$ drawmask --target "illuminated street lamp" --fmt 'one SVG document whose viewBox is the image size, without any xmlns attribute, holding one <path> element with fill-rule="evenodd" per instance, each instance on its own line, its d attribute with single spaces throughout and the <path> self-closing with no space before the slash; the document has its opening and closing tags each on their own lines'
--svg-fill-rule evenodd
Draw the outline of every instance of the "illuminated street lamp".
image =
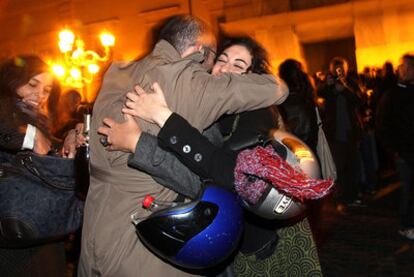
<svg viewBox="0 0 414 277">
<path fill-rule="evenodd" d="M 110 47 L 114 46 L 115 42 L 115 37 L 108 33 L 102 33 L 100 36 L 100 40 L 105 52 L 103 56 L 102 56 L 91 50 L 85 50 L 85 45 L 84 41 L 76 37 L 72 31 L 65 29 L 59 33 L 59 48 L 64 57 L 63 62 L 52 64 L 52 70 L 62 83 L 65 86 L 81 89 L 92 82 L 93 76 L 99 72 L 100 68 L 99 64 L 108 60 L 110 55 Z M 88 98 L 86 94 L 84 97 Z"/>
</svg>

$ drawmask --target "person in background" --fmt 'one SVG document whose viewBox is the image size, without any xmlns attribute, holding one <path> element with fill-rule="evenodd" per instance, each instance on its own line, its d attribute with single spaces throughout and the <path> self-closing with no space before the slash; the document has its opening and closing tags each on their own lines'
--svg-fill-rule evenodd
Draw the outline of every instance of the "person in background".
<svg viewBox="0 0 414 277">
<path fill-rule="evenodd" d="M 395 86 L 397 82 L 398 81 L 397 76 L 392 63 L 390 62 L 385 62 L 382 68 L 382 74 L 379 79 L 376 90 L 381 94 L 382 92 L 382 94 Z"/>
<path fill-rule="evenodd" d="M 318 129 L 316 113 L 315 109 L 316 107 L 314 99 L 314 89 L 308 75 L 304 71 L 301 63 L 293 59 L 287 59 L 279 65 L 279 77 L 286 82 L 289 89 L 289 96 L 278 108 L 284 122 L 286 130 L 298 137 L 310 147 L 315 154 L 318 137 Z"/>
<path fill-rule="evenodd" d="M 82 99 L 81 95 L 77 90 L 71 89 L 63 94 L 60 99 L 59 104 L 58 103 L 60 113 L 59 114 L 57 127 L 56 136 L 60 138 L 64 138 L 68 131 L 75 128 L 77 123 L 83 122 L 83 118 L 82 114 L 79 110 L 81 103 L 81 99 Z"/>
<path fill-rule="evenodd" d="M 414 184 L 414 147 L 413 143 L 414 131 L 414 111 L 413 107 L 414 99 L 414 54 L 406 54 L 401 57 L 401 62 L 398 68 L 398 84 L 385 93 L 380 103 L 378 111 L 376 126 L 378 136 L 383 146 L 394 159 L 396 168 L 399 175 L 401 185 L 400 190 L 400 219 L 401 229 L 399 233 L 410 240 L 414 240 L 414 200 L 413 196 Z"/>
<path fill-rule="evenodd" d="M 324 104 L 325 107 L 322 119 L 324 123 L 324 130 L 331 149 L 337 170 L 337 193 L 336 197 L 337 205 L 337 212 L 344 213 L 347 206 L 352 205 L 359 204 L 360 200 L 358 199 L 360 175 L 359 150 L 359 145 L 362 125 L 359 113 L 359 109 L 362 104 L 361 99 L 361 93 L 357 82 L 348 76 L 348 63 L 344 58 L 336 57 L 330 61 L 330 72 L 327 76 L 326 81 L 320 84 L 317 89 L 317 95 L 325 99 Z"/>
<path fill-rule="evenodd" d="M 398 79 L 392 63 L 390 62 L 385 62 L 382 67 L 382 76 L 376 76 L 376 80 L 374 88 L 372 89 L 369 101 L 369 108 L 371 109 L 373 122 L 375 122 L 377 108 L 381 100 L 382 96 L 388 91 L 396 86 Z M 372 124 L 375 125 L 375 123 Z"/>
<path fill-rule="evenodd" d="M 6 162 L 21 150 L 32 151 L 38 154 L 45 155 L 49 153 L 55 154 L 61 146 L 59 141 L 54 138 L 52 128 L 56 118 L 56 109 L 60 94 L 60 88 L 57 82 L 49 71 L 49 67 L 38 56 L 30 55 L 20 55 L 6 60 L 0 66 L 0 162 Z M 20 249 L 12 249 L 0 248 L 0 276 L 43 276 L 60 277 L 65 275 L 66 269 L 65 255 L 63 242 L 55 242 L 33 247 Z M 0 234 L 2 228 L 0 224 Z"/>
<path fill-rule="evenodd" d="M 379 80 L 371 98 L 371 102 L 373 123 L 374 127 L 377 120 L 377 114 L 380 108 L 380 103 L 382 102 L 382 98 L 388 90 L 394 89 L 398 81 L 398 77 L 393 65 L 390 61 L 383 64 L 383 74 Z M 394 170 L 395 168 L 394 161 L 387 151 L 381 143 L 377 143 L 378 165 L 378 171 Z M 375 138 L 377 142 L 381 140 L 375 132 Z"/>
<path fill-rule="evenodd" d="M 319 127 L 317 121 L 315 95 L 315 91 L 310 78 L 304 70 L 302 65 L 299 61 L 292 59 L 287 59 L 279 65 L 279 77 L 287 83 L 290 92 L 288 98 L 278 108 L 283 119 L 285 129 L 295 135 L 309 146 L 312 151 L 317 155 L 317 148 Z M 307 214 L 313 230 L 316 232 L 324 227 L 320 223 L 321 214 L 326 200 L 312 201 L 308 206 L 308 210 Z M 319 82 L 324 82 L 324 78 L 318 78 Z"/>
<path fill-rule="evenodd" d="M 364 90 L 374 89 L 376 81 L 375 73 L 375 69 L 368 66 L 365 66 L 363 69 L 362 73 L 359 74 L 359 79 L 361 83 Z"/>
<path fill-rule="evenodd" d="M 12 151 L 18 151 L 23 149 L 27 149 L 39 154 L 46 154 L 52 149 L 57 146 L 57 142 L 52 133 L 52 128 L 56 120 L 57 113 L 56 109 L 60 94 L 60 89 L 52 74 L 48 72 L 48 67 L 41 59 L 36 56 L 17 56 L 17 57 L 9 59 L 2 64 L 0 69 L 1 111 L 2 120 L 0 124 L 0 132 L 2 135 L 0 141 L 0 147 Z"/>
</svg>

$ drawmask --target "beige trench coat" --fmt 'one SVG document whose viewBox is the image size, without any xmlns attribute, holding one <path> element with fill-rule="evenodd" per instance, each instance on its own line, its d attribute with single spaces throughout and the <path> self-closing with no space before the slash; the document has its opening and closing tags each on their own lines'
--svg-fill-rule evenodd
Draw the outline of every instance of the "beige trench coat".
<svg viewBox="0 0 414 277">
<path fill-rule="evenodd" d="M 164 91 L 169 107 L 181 115 L 200 131 L 209 126 L 225 113 L 233 113 L 260 108 L 284 101 L 288 94 L 286 86 L 278 82 L 270 75 L 247 74 L 243 76 L 227 74 L 217 77 L 208 74 L 199 63 L 202 58 L 201 54 L 195 54 L 183 59 L 173 47 L 165 41 L 159 41 L 152 53 L 143 59 L 123 67 L 112 65 L 105 75 L 102 86 L 94 107 L 91 128 L 90 140 L 91 172 L 90 186 L 85 207 L 81 255 L 79 267 L 79 276 L 187 276 L 188 274 L 163 261 L 150 252 L 139 240 L 130 219 L 131 214 L 138 211 L 141 216 L 148 216 L 150 213 L 141 208 L 141 202 L 148 193 L 157 199 L 167 201 L 176 199 L 177 194 L 155 182 L 149 175 L 127 166 L 128 154 L 121 152 L 107 152 L 99 141 L 100 137 L 97 133 L 97 128 L 102 125 L 102 121 L 106 116 L 122 122 L 121 109 L 124 103 L 126 92 L 131 91 L 137 83 L 148 89 L 153 81 L 159 82 Z M 143 130 L 156 135 L 159 130 L 155 125 L 139 121 Z"/>
</svg>

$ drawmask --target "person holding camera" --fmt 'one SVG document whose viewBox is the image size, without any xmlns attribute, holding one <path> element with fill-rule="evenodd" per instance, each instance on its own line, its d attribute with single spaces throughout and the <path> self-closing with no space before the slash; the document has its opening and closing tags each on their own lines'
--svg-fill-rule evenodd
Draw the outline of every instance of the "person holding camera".
<svg viewBox="0 0 414 277">
<path fill-rule="evenodd" d="M 336 199 L 337 203 L 337 212 L 344 213 L 347 206 L 360 203 L 358 196 L 358 183 L 360 174 L 358 145 L 361 137 L 362 126 L 358 111 L 362 103 L 360 90 L 356 80 L 353 80 L 348 74 L 348 63 L 344 58 L 336 57 L 330 61 L 330 71 L 327 75 L 325 81 L 320 83 L 317 89 L 318 96 L 324 99 L 324 130 L 331 148 L 338 174 Z"/>
</svg>

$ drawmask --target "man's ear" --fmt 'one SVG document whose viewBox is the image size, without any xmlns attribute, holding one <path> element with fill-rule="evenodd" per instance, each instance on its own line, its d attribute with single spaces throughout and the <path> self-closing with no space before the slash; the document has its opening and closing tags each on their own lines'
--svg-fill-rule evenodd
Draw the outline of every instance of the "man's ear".
<svg viewBox="0 0 414 277">
<path fill-rule="evenodd" d="M 201 52 L 203 51 L 202 48 L 203 48 L 201 44 L 199 43 L 197 43 L 193 45 L 186 49 L 181 55 L 182 58 L 189 56 L 189 55 L 197 52 Z"/>
<path fill-rule="evenodd" d="M 194 47 L 196 52 L 200 52 L 204 54 L 205 50 L 205 49 L 201 43 L 197 42 Z"/>
</svg>

